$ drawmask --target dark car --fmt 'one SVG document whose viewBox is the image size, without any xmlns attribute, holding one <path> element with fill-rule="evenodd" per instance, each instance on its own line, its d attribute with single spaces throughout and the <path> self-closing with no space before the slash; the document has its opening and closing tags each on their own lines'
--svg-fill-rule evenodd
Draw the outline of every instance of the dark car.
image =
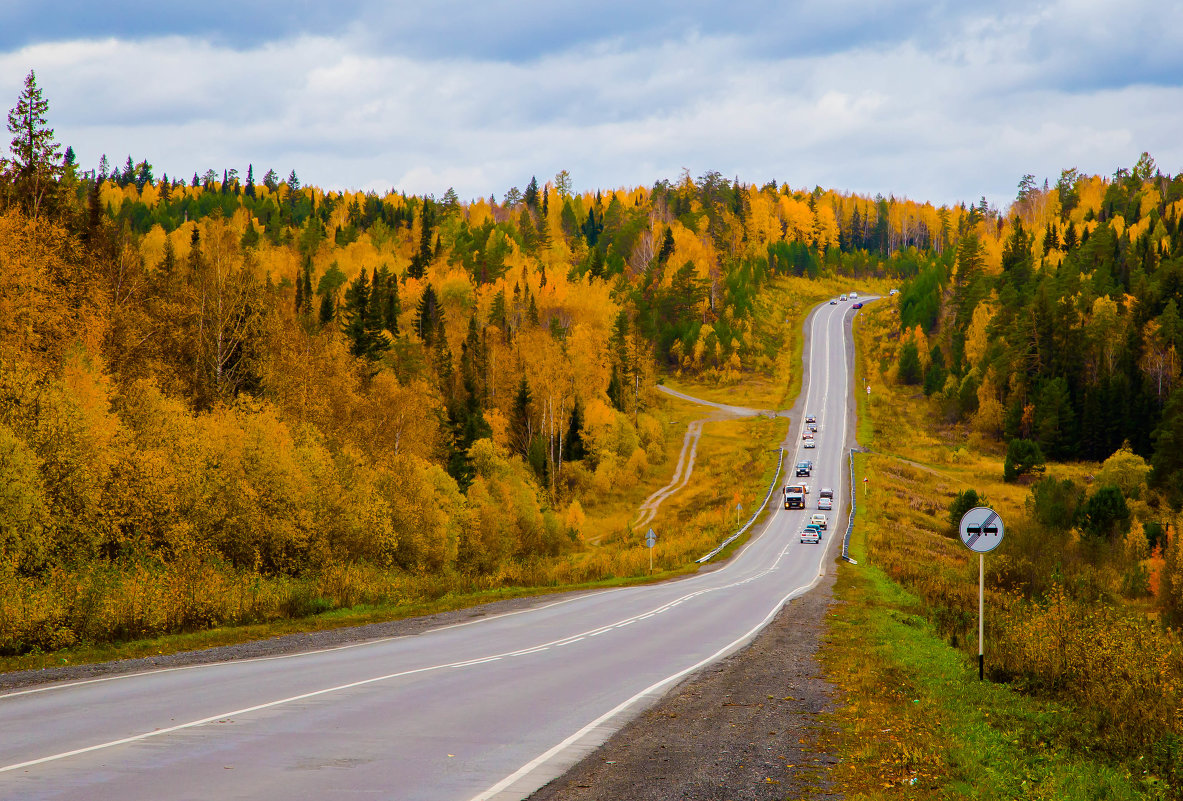
<svg viewBox="0 0 1183 801">
<path fill-rule="evenodd" d="M 852 308 L 855 309 L 859 309 L 863 308 L 863 303 L 861 302 L 857 302 L 853 304 Z"/>
<path fill-rule="evenodd" d="M 811 464 L 808 462 L 799 462 L 796 467 L 796 476 L 800 477 L 805 476 L 811 476 Z"/>
</svg>

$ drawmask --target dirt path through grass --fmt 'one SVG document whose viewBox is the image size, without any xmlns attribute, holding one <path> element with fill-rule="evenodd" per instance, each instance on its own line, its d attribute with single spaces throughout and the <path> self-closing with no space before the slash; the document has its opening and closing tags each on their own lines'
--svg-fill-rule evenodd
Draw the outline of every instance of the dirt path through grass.
<svg viewBox="0 0 1183 801">
<path fill-rule="evenodd" d="M 689 423 L 683 441 L 681 452 L 673 475 L 669 483 L 649 496 L 640 506 L 638 518 L 632 524 L 633 528 L 638 528 L 652 522 L 662 502 L 686 486 L 693 471 L 698 445 L 705 423 L 758 415 L 787 416 L 787 411 L 775 411 L 759 410 L 722 404 L 700 399 L 672 389 L 659 385 L 658 389 L 666 394 L 695 404 L 714 408 L 719 410 L 712 414 Z"/>
</svg>

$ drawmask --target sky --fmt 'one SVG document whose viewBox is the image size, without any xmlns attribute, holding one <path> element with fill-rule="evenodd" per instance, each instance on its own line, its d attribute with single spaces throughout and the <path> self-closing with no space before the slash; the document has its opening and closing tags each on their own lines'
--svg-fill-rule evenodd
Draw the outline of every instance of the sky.
<svg viewBox="0 0 1183 801">
<path fill-rule="evenodd" d="M 643 185 L 716 171 L 746 183 L 782 183 L 943 203 L 987 201 L 1005 210 L 1025 173 L 1055 182 L 1064 168 L 1109 175 L 1149 151 L 1164 172 L 1183 172 L 1183 4 L 1153 0 L 964 3 L 951 0 L 759 0 L 727 2 L 606 0 L 596 4 L 530 0 L 405 2 L 401 0 L 211 0 L 183 3 L 154 0 L 5 0 L 0 6 L 0 106 L 14 107 L 27 72 L 34 70 L 59 142 L 73 147 L 84 170 L 95 167 L 104 153 L 113 164 L 143 160 L 174 177 L 253 165 L 257 181 L 269 169 L 326 188 L 441 195 L 451 186 L 462 199 L 496 196 L 567 169 L 577 191 Z"/>
</svg>

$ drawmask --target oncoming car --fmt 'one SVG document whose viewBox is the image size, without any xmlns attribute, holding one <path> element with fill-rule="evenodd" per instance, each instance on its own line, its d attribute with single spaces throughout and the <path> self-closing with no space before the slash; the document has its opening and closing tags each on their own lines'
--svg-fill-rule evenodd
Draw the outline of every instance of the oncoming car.
<svg viewBox="0 0 1183 801">
<path fill-rule="evenodd" d="M 816 448 L 815 440 L 811 439 L 807 439 L 804 443 L 803 447 L 807 449 L 811 449 Z"/>
<path fill-rule="evenodd" d="M 810 476 L 812 467 L 810 463 L 806 461 L 802 461 L 796 465 L 796 476 L 801 477 L 805 477 Z"/>
</svg>

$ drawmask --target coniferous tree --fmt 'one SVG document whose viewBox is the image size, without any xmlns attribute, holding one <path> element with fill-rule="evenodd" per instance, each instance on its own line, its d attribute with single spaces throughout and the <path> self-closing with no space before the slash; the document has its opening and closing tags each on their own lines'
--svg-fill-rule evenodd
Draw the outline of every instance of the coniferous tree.
<svg viewBox="0 0 1183 801">
<path fill-rule="evenodd" d="M 248 172 L 245 186 L 243 194 L 247 197 L 254 199 L 256 196 L 256 192 L 255 183 L 253 177 L 253 164 L 248 164 Z"/>
<path fill-rule="evenodd" d="M 577 397 L 571 411 L 567 432 L 563 443 L 566 449 L 566 461 L 581 461 L 585 455 L 585 449 L 583 441 L 583 414 L 582 401 Z"/>
<path fill-rule="evenodd" d="M 397 277 L 392 274 L 386 281 L 387 290 L 384 297 L 383 316 L 384 326 L 396 339 L 399 334 L 399 327 L 398 318 L 401 311 L 401 303 L 399 293 Z"/>
<path fill-rule="evenodd" d="M 509 436 L 512 447 L 522 456 L 527 456 L 534 438 L 534 432 L 531 417 L 532 395 L 524 374 L 520 380 L 518 389 L 514 399 L 509 422 Z"/>
<path fill-rule="evenodd" d="M 17 200 L 31 217 L 38 218 L 43 211 L 56 212 L 58 186 L 63 170 L 60 148 L 54 137 L 54 131 L 47 126 L 47 114 L 49 106 L 36 82 L 35 73 L 31 70 L 26 76 L 23 89 L 14 108 L 8 113 L 8 130 L 13 136 L 10 145 L 12 160 L 8 169 Z"/>
<path fill-rule="evenodd" d="M 304 289 L 303 270 L 298 273 L 295 283 L 295 305 L 294 309 L 296 316 L 302 312 L 304 304 Z"/>
<path fill-rule="evenodd" d="M 425 287 L 417 307 L 414 323 L 415 332 L 427 346 L 431 346 L 434 340 L 435 332 L 439 319 L 438 299 L 432 286 L 429 282 Z"/>
<path fill-rule="evenodd" d="M 319 309 L 319 321 L 322 327 L 326 326 L 334 320 L 336 315 L 334 296 L 334 292 L 325 292 L 321 297 L 321 301 Z"/>
</svg>

